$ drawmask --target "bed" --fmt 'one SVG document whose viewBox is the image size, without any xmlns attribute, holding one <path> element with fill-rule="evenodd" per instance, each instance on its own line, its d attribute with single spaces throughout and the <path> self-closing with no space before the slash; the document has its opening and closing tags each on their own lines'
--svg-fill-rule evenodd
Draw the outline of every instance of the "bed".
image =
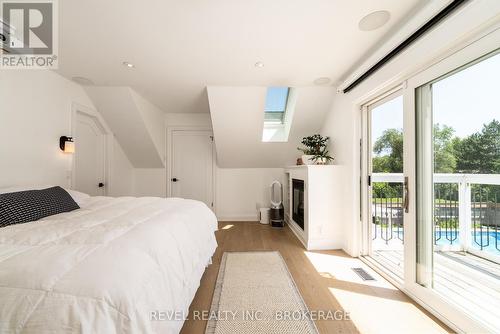
<svg viewBox="0 0 500 334">
<path fill-rule="evenodd" d="M 217 221 L 211 210 L 201 202 L 183 199 L 89 197 L 74 193 L 80 209 L 47 217 L 37 221 L 0 228 L 0 333 L 179 333 L 190 304 L 200 283 L 200 279 L 217 246 L 214 233 L 217 228 Z"/>
</svg>

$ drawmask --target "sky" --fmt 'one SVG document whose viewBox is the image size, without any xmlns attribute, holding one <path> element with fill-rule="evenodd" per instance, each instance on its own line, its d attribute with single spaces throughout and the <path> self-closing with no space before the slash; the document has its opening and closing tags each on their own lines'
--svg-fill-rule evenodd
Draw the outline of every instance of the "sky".
<svg viewBox="0 0 500 334">
<path fill-rule="evenodd" d="M 450 126 L 455 129 L 455 135 L 459 137 L 465 137 L 482 129 L 484 123 L 490 123 L 493 119 L 500 120 L 500 53 L 478 63 L 439 81 L 432 85 L 434 123 Z M 403 100 L 401 96 L 373 109 L 372 117 L 372 134 L 373 142 L 382 135 L 385 130 L 391 128 L 403 129 Z"/>
<path fill-rule="evenodd" d="M 289 87 L 268 87 L 267 92 L 265 110 L 266 112 L 271 111 L 284 111 L 286 107 Z"/>
<path fill-rule="evenodd" d="M 432 85 L 433 101 L 433 111 L 434 123 L 445 124 L 455 129 L 455 134 L 459 137 L 464 137 L 481 130 L 484 124 L 492 121 L 493 119 L 500 120 L 500 53 L 499 53 L 476 64 L 435 83 Z"/>
</svg>

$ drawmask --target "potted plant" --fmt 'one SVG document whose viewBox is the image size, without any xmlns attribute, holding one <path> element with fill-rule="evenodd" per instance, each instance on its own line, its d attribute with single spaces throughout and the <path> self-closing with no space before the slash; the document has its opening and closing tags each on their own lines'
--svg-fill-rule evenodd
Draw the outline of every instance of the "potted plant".
<svg viewBox="0 0 500 334">
<path fill-rule="evenodd" d="M 315 164 L 319 164 L 324 165 L 334 160 L 334 158 L 330 156 L 327 148 L 329 137 L 324 137 L 319 134 L 317 134 L 310 136 L 302 138 L 302 144 L 306 147 L 297 149 L 303 152 L 302 159 L 303 163 L 307 165 Z"/>
</svg>

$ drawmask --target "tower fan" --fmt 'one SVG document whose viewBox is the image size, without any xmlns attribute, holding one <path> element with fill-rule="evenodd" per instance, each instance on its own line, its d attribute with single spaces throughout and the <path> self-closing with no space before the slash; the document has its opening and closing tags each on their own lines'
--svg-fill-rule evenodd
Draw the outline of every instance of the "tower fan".
<svg viewBox="0 0 500 334">
<path fill-rule="evenodd" d="M 271 199 L 270 218 L 270 222 L 272 227 L 284 227 L 284 217 L 283 194 L 283 189 L 282 184 L 278 181 L 273 181 L 270 187 L 271 189 Z"/>
</svg>

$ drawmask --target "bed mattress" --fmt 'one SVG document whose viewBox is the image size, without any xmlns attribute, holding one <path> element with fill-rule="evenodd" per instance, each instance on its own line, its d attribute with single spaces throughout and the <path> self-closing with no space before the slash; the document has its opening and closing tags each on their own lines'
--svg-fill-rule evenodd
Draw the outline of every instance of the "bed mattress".
<svg viewBox="0 0 500 334">
<path fill-rule="evenodd" d="M 179 333 L 183 323 L 178 314 L 186 314 L 189 306 L 199 285 L 199 281 L 217 246 L 214 233 L 217 228 L 217 218 L 206 205 L 197 201 L 183 199 L 90 197 L 81 205 L 81 209 L 45 218 L 35 222 L 0 228 L 0 333 Z M 175 315 L 174 319 L 154 320 L 153 312 L 162 312 Z"/>
</svg>

